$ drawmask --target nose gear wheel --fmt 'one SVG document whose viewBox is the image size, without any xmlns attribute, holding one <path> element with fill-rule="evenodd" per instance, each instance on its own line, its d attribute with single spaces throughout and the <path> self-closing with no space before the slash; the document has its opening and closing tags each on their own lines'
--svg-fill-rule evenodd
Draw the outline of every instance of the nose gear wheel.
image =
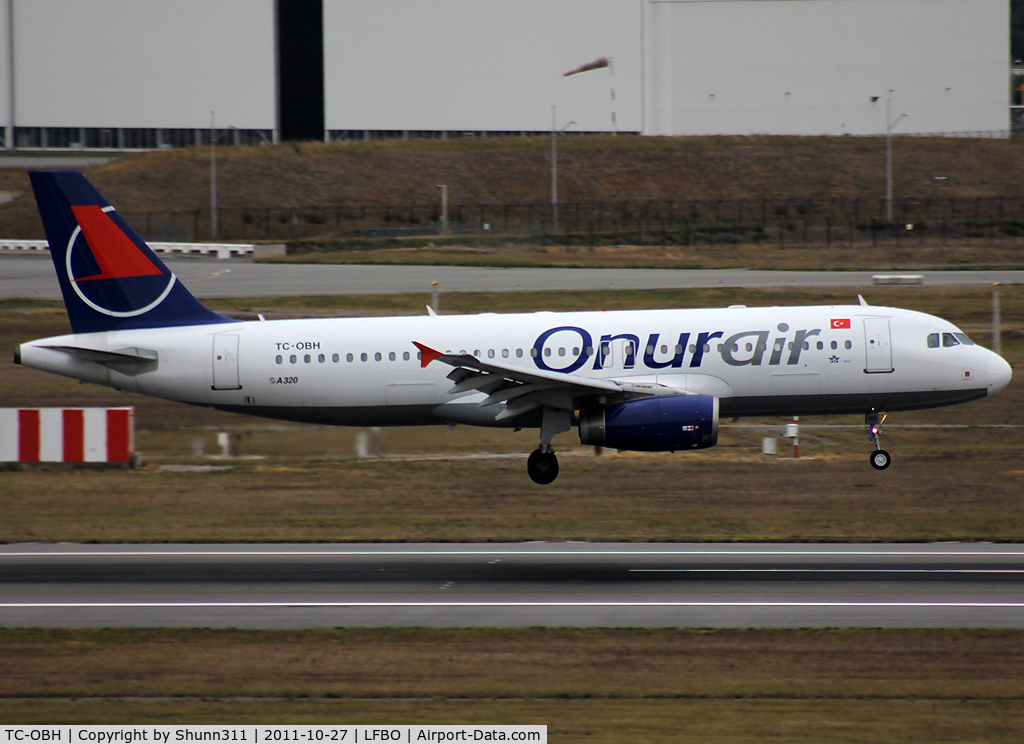
<svg viewBox="0 0 1024 744">
<path fill-rule="evenodd" d="M 880 448 L 880 438 L 883 434 L 881 426 L 887 416 L 885 412 L 879 412 L 872 410 L 865 415 L 865 425 L 868 431 L 866 436 L 868 440 L 872 442 L 875 448 L 871 454 L 869 460 L 872 467 L 877 470 L 885 470 L 891 463 L 891 457 L 887 451 Z"/>
</svg>

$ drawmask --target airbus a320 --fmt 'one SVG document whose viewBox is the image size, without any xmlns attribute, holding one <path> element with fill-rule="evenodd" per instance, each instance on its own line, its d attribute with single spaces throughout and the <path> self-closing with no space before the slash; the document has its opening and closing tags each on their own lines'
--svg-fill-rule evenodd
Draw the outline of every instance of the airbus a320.
<svg viewBox="0 0 1024 744">
<path fill-rule="evenodd" d="M 577 427 L 581 443 L 623 450 L 680 451 L 710 448 L 718 442 L 720 418 L 785 415 L 854 414 L 863 416 L 871 445 L 870 466 L 883 471 L 892 461 L 878 441 L 886 412 L 946 406 L 984 398 L 1003 389 L 1011 379 L 1011 367 L 998 355 L 973 343 L 959 328 L 940 318 L 914 311 L 860 304 L 826 306 L 507 314 L 258 321 L 239 321 L 218 315 L 200 304 L 84 176 L 74 171 L 40 171 L 30 175 L 73 333 L 21 344 L 15 351 L 16 363 L 108 387 L 220 410 L 297 422 L 360 427 L 452 424 L 539 430 L 539 445 L 528 458 L 528 474 L 538 485 L 554 482 L 559 469 L 552 438 Z"/>
</svg>

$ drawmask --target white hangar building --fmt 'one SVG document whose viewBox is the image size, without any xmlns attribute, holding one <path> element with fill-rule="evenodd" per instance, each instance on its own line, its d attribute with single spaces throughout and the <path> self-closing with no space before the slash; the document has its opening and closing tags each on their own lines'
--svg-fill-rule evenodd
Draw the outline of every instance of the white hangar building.
<svg viewBox="0 0 1024 744">
<path fill-rule="evenodd" d="M 546 133 L 554 125 L 576 132 L 616 131 L 657 135 L 717 134 L 877 135 L 887 132 L 886 104 L 895 133 L 1007 136 L 1010 128 L 1009 0 L 503 0 L 53 0 L 0 0 L 0 119 L 5 148 L 147 148 L 208 142 L 213 111 L 220 142 L 253 143 L 283 139 L 345 139 Z M 611 65 L 567 77 L 563 73 L 603 57 Z"/>
</svg>

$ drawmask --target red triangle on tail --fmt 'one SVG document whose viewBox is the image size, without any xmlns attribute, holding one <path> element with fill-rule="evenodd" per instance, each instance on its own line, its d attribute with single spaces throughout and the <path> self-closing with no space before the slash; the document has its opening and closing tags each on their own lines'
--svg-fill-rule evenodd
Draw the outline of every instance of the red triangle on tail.
<svg viewBox="0 0 1024 744">
<path fill-rule="evenodd" d="M 70 206 L 97 263 L 101 270 L 99 274 L 74 279 L 79 282 L 102 279 L 119 279 L 162 274 L 161 270 L 149 260 L 136 244 L 113 222 L 100 206 L 94 205 Z"/>
</svg>

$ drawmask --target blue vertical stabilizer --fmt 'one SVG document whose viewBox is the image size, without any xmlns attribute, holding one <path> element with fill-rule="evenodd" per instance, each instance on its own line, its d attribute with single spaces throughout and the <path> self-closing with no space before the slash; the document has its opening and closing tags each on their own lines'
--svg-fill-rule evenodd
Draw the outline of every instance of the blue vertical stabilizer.
<svg viewBox="0 0 1024 744">
<path fill-rule="evenodd" d="M 80 333 L 235 322 L 209 310 L 198 301 L 83 175 L 75 171 L 37 171 L 29 174 L 73 332 Z"/>
</svg>

